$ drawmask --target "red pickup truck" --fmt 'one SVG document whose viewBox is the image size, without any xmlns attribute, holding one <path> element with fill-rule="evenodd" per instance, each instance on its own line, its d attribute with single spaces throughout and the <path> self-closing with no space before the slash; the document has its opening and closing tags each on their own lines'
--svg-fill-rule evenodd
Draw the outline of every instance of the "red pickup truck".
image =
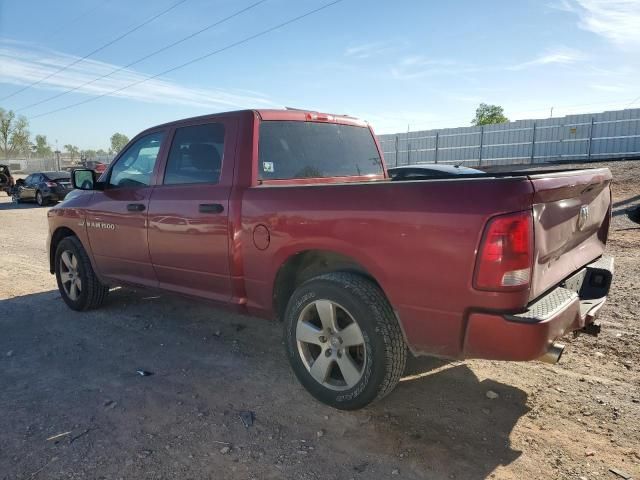
<svg viewBox="0 0 640 480">
<path fill-rule="evenodd" d="M 594 316 L 604 302 L 611 283 L 613 261 L 603 255 L 609 227 L 611 204 L 609 169 L 525 172 L 389 179 L 375 134 L 365 122 L 346 116 L 295 110 L 247 110 L 193 118 L 153 127 L 136 136 L 99 178 L 91 170 L 74 170 L 74 191 L 49 212 L 49 260 L 63 299 L 74 311 L 100 307 L 112 285 L 128 284 L 162 289 L 228 306 L 242 313 L 283 320 L 286 350 L 293 370 L 304 387 L 320 401 L 341 409 L 358 409 L 390 392 L 401 377 L 408 353 L 458 358 L 557 361 L 564 347 L 554 341 L 569 330 L 595 333 Z"/>
</svg>

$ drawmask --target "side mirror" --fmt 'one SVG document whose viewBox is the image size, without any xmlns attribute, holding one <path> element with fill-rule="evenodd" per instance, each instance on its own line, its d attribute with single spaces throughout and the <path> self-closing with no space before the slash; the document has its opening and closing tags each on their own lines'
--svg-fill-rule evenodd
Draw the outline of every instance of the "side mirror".
<svg viewBox="0 0 640 480">
<path fill-rule="evenodd" d="M 95 171 L 88 169 L 77 169 L 73 171 L 71 178 L 73 187 L 76 189 L 85 190 L 92 190 L 96 189 L 96 185 L 97 181 Z"/>
</svg>

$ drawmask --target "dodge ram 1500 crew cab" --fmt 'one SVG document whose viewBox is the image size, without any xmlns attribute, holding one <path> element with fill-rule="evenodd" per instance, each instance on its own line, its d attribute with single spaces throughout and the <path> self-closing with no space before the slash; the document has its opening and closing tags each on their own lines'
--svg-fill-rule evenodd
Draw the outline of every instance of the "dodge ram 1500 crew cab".
<svg viewBox="0 0 640 480">
<path fill-rule="evenodd" d="M 610 223 L 610 170 L 535 171 L 495 174 L 389 178 L 376 137 L 366 123 L 347 116 L 292 110 L 247 110 L 188 119 L 153 127 L 136 136 L 98 179 L 91 170 L 76 170 L 73 175 L 74 191 L 49 212 L 49 261 L 65 303 L 75 311 L 100 307 L 112 285 L 126 284 L 157 288 L 212 301 L 252 315 L 283 320 L 286 351 L 296 377 L 314 397 L 337 408 L 356 409 L 389 393 L 400 379 L 408 353 L 456 358 L 556 361 L 564 348 L 554 341 L 568 331 L 595 331 L 594 316 L 604 302 L 611 283 L 613 261 L 603 255 Z"/>
</svg>

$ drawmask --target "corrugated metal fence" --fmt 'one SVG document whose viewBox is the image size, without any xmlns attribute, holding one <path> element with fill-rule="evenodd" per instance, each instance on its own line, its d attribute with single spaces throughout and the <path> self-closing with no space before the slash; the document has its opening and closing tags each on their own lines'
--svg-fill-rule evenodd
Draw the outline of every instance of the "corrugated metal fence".
<svg viewBox="0 0 640 480">
<path fill-rule="evenodd" d="M 409 132 L 378 136 L 388 166 L 421 163 L 459 163 L 471 166 L 480 166 L 538 163 L 562 160 L 586 161 L 599 159 L 640 157 L 640 108 L 591 114 L 584 114 L 538 120 L 520 120 L 503 124 Z"/>
<path fill-rule="evenodd" d="M 79 157 L 71 158 L 67 155 L 61 155 L 59 159 L 53 157 L 37 158 L 33 157 L 29 158 L 22 158 L 0 159 L 0 164 L 8 164 L 11 172 L 20 174 L 27 174 L 45 171 L 54 171 L 59 168 L 64 169 L 76 168 L 82 165 L 81 161 Z M 90 159 L 92 160 L 107 164 L 111 163 L 115 155 L 110 154 L 108 155 L 98 155 Z"/>
</svg>

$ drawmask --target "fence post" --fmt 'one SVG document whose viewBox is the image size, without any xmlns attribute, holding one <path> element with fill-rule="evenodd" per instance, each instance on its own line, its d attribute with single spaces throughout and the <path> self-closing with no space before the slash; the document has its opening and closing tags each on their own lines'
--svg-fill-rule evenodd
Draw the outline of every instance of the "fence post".
<svg viewBox="0 0 640 480">
<path fill-rule="evenodd" d="M 535 161 L 535 150 L 536 130 L 536 123 L 534 120 L 533 127 L 532 136 L 531 155 L 531 159 L 530 164 L 533 164 Z"/>
<path fill-rule="evenodd" d="M 435 162 L 437 165 L 438 161 L 438 148 L 439 136 L 439 132 L 436 132 L 435 141 Z"/>
<path fill-rule="evenodd" d="M 482 164 L 482 155 L 483 143 L 484 125 L 481 126 L 480 136 L 480 140 L 479 157 L 479 162 L 478 166 L 481 166 Z"/>
<path fill-rule="evenodd" d="M 395 137 L 395 165 L 397 168 L 398 164 L 398 144 L 399 138 L 397 134 Z"/>
<path fill-rule="evenodd" d="M 594 122 L 595 118 L 592 116 L 589 130 L 588 149 L 587 160 L 589 161 L 591 160 L 592 144 L 593 134 Z"/>
</svg>

